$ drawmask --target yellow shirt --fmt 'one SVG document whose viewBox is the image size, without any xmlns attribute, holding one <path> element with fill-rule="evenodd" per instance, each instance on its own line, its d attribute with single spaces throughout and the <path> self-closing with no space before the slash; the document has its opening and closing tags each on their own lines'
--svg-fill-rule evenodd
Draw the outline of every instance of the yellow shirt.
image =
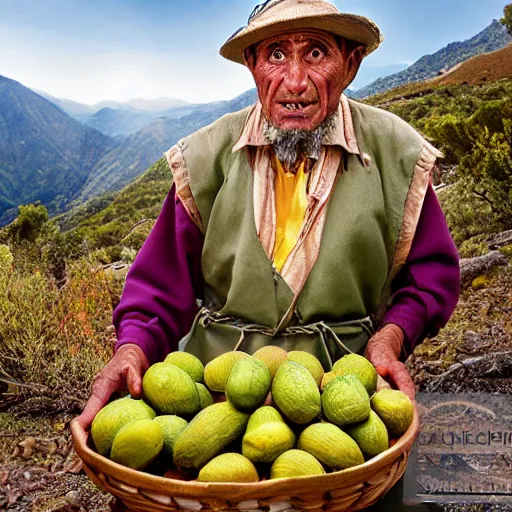
<svg viewBox="0 0 512 512">
<path fill-rule="evenodd" d="M 296 173 L 286 172 L 278 158 L 274 154 L 273 161 L 275 171 L 275 200 L 276 218 L 275 241 L 273 253 L 273 258 L 274 264 L 278 271 L 281 271 L 288 256 L 292 251 L 298 240 L 304 220 L 308 204 L 307 186 L 309 175 L 305 171 L 306 159 L 300 164 Z"/>
</svg>

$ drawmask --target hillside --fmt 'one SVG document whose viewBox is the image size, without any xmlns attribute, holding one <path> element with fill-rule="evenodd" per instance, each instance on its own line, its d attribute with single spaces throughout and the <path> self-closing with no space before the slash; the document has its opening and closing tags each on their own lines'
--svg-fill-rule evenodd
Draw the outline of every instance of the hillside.
<svg viewBox="0 0 512 512">
<path fill-rule="evenodd" d="M 504 47 L 512 42 L 512 38 L 508 35 L 504 26 L 499 22 L 495 20 L 492 24 L 475 36 L 463 42 L 455 42 L 450 44 L 433 54 L 424 56 L 415 63 L 403 71 L 377 80 L 359 90 L 350 92 L 353 98 L 365 98 L 381 92 L 390 90 L 404 84 L 420 81 L 435 77 L 443 70 L 450 68 L 476 55 L 491 52 Z"/>
<path fill-rule="evenodd" d="M 158 215 L 164 198 L 172 186 L 172 176 L 165 159 L 162 158 L 155 163 L 141 176 L 128 185 L 119 192 L 106 194 L 95 197 L 52 220 L 64 232 L 67 239 L 79 243 L 85 239 L 90 250 L 101 249 L 105 252 L 105 261 L 114 261 L 122 258 L 122 251 L 124 247 L 134 250 L 139 249 Z"/>
<path fill-rule="evenodd" d="M 17 212 L 16 205 L 37 201 L 46 205 L 52 214 L 63 209 L 70 198 L 82 188 L 93 168 L 103 155 L 116 147 L 116 142 L 109 137 L 72 119 L 51 103 L 14 80 L 0 76 L 0 226 L 13 220 Z"/>
<path fill-rule="evenodd" d="M 92 197 L 106 192 L 119 190 L 125 185 L 141 174 L 167 150 L 180 139 L 209 124 L 225 114 L 239 110 L 255 102 L 256 98 L 256 93 L 254 89 L 246 92 L 232 100 L 208 104 L 185 116 L 177 119 L 166 117 L 158 119 L 127 138 L 116 148 L 101 159 L 93 170 L 87 182 L 76 199 L 79 203 Z"/>
<path fill-rule="evenodd" d="M 474 57 L 458 65 L 444 75 L 428 80 L 404 85 L 366 99 L 368 103 L 386 108 L 395 102 L 401 103 L 415 97 L 438 92 L 442 86 L 482 85 L 502 81 L 512 80 L 512 44 L 499 50 Z"/>
</svg>

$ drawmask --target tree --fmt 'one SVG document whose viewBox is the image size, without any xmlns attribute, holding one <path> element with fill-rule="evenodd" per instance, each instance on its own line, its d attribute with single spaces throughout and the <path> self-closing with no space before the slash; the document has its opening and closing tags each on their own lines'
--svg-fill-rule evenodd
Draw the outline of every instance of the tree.
<svg viewBox="0 0 512 512">
<path fill-rule="evenodd" d="M 18 216 L 14 222 L 9 227 L 10 237 L 15 241 L 25 241 L 34 242 L 43 229 L 49 218 L 48 212 L 45 206 L 36 203 L 36 204 L 21 205 L 18 209 Z"/>
<path fill-rule="evenodd" d="M 508 33 L 512 36 L 512 4 L 509 4 L 504 7 L 504 17 L 500 19 L 501 23 L 506 27 Z"/>
</svg>

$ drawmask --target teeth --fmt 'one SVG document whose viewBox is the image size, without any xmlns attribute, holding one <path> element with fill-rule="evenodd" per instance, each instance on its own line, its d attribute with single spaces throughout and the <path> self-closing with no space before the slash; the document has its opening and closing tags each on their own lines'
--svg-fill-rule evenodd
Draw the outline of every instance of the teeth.
<svg viewBox="0 0 512 512">
<path fill-rule="evenodd" d="M 302 104 L 298 103 L 289 103 L 285 105 L 285 109 L 286 108 L 290 110 L 302 110 L 303 108 Z"/>
</svg>

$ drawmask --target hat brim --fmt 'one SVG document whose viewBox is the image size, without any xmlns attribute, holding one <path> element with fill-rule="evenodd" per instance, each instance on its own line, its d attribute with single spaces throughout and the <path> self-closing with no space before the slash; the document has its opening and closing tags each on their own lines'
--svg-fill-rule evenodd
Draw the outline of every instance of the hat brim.
<svg viewBox="0 0 512 512">
<path fill-rule="evenodd" d="M 334 13 L 333 14 L 311 15 L 293 19 L 279 20 L 261 27 L 245 27 L 230 38 L 220 49 L 220 55 L 227 59 L 245 66 L 244 53 L 245 49 L 264 40 L 287 32 L 305 29 L 315 29 L 325 31 L 363 44 L 366 48 L 365 56 L 371 54 L 381 43 L 383 39 L 378 27 L 370 20 L 364 17 L 350 14 Z"/>
</svg>

